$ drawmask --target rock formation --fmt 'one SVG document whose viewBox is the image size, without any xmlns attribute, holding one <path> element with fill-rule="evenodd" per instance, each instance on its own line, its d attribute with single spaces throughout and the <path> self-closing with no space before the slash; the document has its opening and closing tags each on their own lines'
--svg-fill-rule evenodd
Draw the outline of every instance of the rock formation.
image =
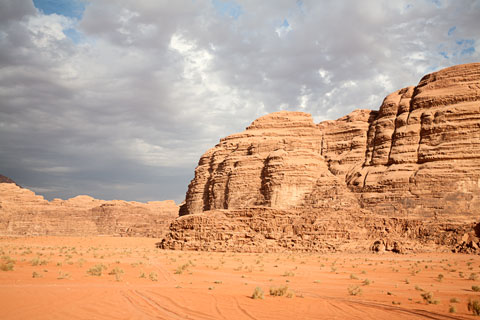
<svg viewBox="0 0 480 320">
<path fill-rule="evenodd" d="M 452 67 L 424 76 L 416 87 L 409 87 L 396 91 L 385 98 L 379 111 L 359 110 L 337 120 L 314 124 L 310 115 L 302 112 L 276 112 L 257 119 L 244 132 L 227 136 L 201 157 L 180 212 L 181 217 L 171 224 L 170 232 L 160 245 L 167 248 L 222 250 L 279 250 L 295 248 L 299 250 L 324 250 L 330 248 L 329 241 L 337 248 L 341 242 L 355 240 L 357 244 L 364 240 L 373 245 L 373 239 L 379 239 L 375 248 L 400 248 L 400 243 L 426 243 L 453 247 L 465 238 L 465 234 L 472 231 L 480 213 L 480 62 Z"/>
<path fill-rule="evenodd" d="M 120 201 L 121 200 L 108 201 L 100 200 L 87 196 L 79 196 L 66 200 L 56 199 L 49 201 L 29 190 L 18 186 L 11 180 L 1 175 L 0 190 L 0 235 L 58 235 L 81 236 L 96 235 L 161 237 L 167 230 L 170 223 L 178 214 L 178 206 L 172 201 L 158 201 L 145 203 Z"/>
</svg>

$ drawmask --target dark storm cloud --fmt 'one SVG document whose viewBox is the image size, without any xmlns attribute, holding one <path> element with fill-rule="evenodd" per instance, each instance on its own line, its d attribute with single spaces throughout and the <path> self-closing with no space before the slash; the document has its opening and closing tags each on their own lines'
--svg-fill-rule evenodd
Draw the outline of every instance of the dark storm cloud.
<svg viewBox="0 0 480 320">
<path fill-rule="evenodd" d="M 377 108 L 386 94 L 403 87 L 416 84 L 423 74 L 451 65 L 479 61 L 480 1 L 260 1 L 123 1 L 97 0 L 86 4 L 84 13 L 71 18 L 57 14 L 47 15 L 36 9 L 29 0 L 0 2 L 0 173 L 49 197 L 67 197 L 85 193 L 99 198 L 136 200 L 173 199 L 181 201 L 200 155 L 225 135 L 240 131 L 256 118 L 266 113 L 284 109 L 311 112 L 317 121 L 337 118 L 357 108 Z"/>
</svg>

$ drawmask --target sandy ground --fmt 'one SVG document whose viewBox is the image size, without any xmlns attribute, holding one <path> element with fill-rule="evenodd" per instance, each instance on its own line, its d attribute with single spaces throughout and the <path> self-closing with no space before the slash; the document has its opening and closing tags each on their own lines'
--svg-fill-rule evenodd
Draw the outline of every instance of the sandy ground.
<svg viewBox="0 0 480 320">
<path fill-rule="evenodd" d="M 475 318 L 467 308 L 468 300 L 480 300 L 480 292 L 473 291 L 478 284 L 480 291 L 480 257 L 457 254 L 423 254 L 419 255 L 371 254 L 250 254 L 168 251 L 155 248 L 156 239 L 143 238 L 79 237 L 38 237 L 34 238 L 0 238 L 0 319 L 290 319 L 464 319 Z M 285 296 L 272 296 L 271 289 L 286 288 Z M 252 295 L 257 287 L 263 291 L 264 299 L 252 299 Z"/>
</svg>

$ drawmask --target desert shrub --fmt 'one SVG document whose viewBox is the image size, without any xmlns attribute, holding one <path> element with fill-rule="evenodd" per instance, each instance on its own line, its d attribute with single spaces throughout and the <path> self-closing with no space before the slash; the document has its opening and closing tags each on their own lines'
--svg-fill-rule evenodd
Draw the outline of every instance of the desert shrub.
<svg viewBox="0 0 480 320">
<path fill-rule="evenodd" d="M 12 259 L 8 256 L 2 256 L 1 260 L 0 261 L 0 270 L 5 271 L 13 271 L 15 263 L 15 260 Z"/>
<path fill-rule="evenodd" d="M 108 274 L 111 275 L 123 274 L 124 272 L 123 270 L 117 267 L 115 267 L 115 268 L 111 270 Z"/>
<path fill-rule="evenodd" d="M 83 267 L 83 266 L 86 261 L 85 259 L 81 258 L 77 261 L 77 262 L 79 266 L 79 267 Z"/>
<path fill-rule="evenodd" d="M 34 271 L 32 274 L 32 278 L 40 278 L 43 276 L 41 274 Z"/>
<path fill-rule="evenodd" d="M 475 315 L 480 315 L 480 302 L 477 300 L 469 300 L 468 304 L 467 305 L 468 311 L 470 311 Z"/>
<path fill-rule="evenodd" d="M 107 268 L 102 264 L 98 264 L 93 267 L 87 270 L 87 274 L 91 275 L 92 276 L 101 276 L 102 274 L 103 269 Z"/>
<path fill-rule="evenodd" d="M 57 279 L 68 279 L 70 276 L 70 274 L 65 272 L 59 271 L 59 273 Z"/>
<path fill-rule="evenodd" d="M 288 289 L 288 286 L 282 286 L 280 287 L 271 287 L 269 291 L 270 295 L 273 296 L 283 296 L 287 293 Z"/>
<path fill-rule="evenodd" d="M 149 275 L 149 279 L 152 281 L 158 281 L 158 277 L 157 273 L 153 272 L 152 271 Z"/>
<path fill-rule="evenodd" d="M 114 275 L 115 276 L 115 280 L 117 281 L 121 281 L 121 276 L 124 272 L 123 270 L 117 267 L 115 267 L 115 268 L 111 270 L 108 274 L 110 275 Z"/>
<path fill-rule="evenodd" d="M 439 301 L 433 299 L 433 293 L 431 292 L 424 292 L 426 293 L 422 293 L 421 296 L 426 303 L 429 304 L 439 304 Z"/>
<path fill-rule="evenodd" d="M 438 274 L 437 279 L 437 281 L 442 282 L 442 279 L 443 281 L 444 275 L 442 274 Z"/>
<path fill-rule="evenodd" d="M 184 264 L 182 265 L 177 267 L 177 268 L 174 273 L 177 274 L 182 274 L 189 266 L 189 264 Z"/>
<path fill-rule="evenodd" d="M 468 279 L 471 280 L 476 280 L 478 279 L 478 275 L 475 273 L 471 273 Z"/>
<path fill-rule="evenodd" d="M 347 288 L 349 294 L 353 296 L 361 295 L 362 293 L 362 289 L 358 286 L 350 286 L 349 288 L 348 286 L 348 290 Z"/>
<path fill-rule="evenodd" d="M 449 313 L 456 313 L 456 311 L 457 311 L 455 306 L 451 305 L 449 307 Z"/>
<path fill-rule="evenodd" d="M 350 279 L 357 280 L 358 280 L 358 277 L 354 274 L 350 274 Z"/>
<path fill-rule="evenodd" d="M 450 299 L 450 303 L 459 303 L 459 302 L 458 298 L 454 297 Z"/>
<path fill-rule="evenodd" d="M 283 275 L 281 276 L 288 277 L 293 277 L 295 274 L 293 272 L 289 271 L 285 271 Z"/>
<path fill-rule="evenodd" d="M 256 287 L 251 297 L 253 299 L 264 299 L 264 294 L 263 290 L 260 287 Z"/>
<path fill-rule="evenodd" d="M 35 257 L 37 258 L 32 259 L 30 262 L 32 266 L 45 265 L 49 264 L 48 263 L 48 261 L 43 259 L 42 261 L 39 257 Z"/>
<path fill-rule="evenodd" d="M 480 287 L 475 285 L 471 287 L 473 291 L 478 292 L 480 291 Z"/>
<path fill-rule="evenodd" d="M 433 301 L 433 294 L 430 292 L 424 292 L 426 293 L 422 293 L 421 296 L 423 299 L 427 304 L 431 304 Z"/>
<path fill-rule="evenodd" d="M 362 283 L 362 284 L 366 286 L 371 284 L 371 281 L 368 279 L 364 279 Z"/>
</svg>

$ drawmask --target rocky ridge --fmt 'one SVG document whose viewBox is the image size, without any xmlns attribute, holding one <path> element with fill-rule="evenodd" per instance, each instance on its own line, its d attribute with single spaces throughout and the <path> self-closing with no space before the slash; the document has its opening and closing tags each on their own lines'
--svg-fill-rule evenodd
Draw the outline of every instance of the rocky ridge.
<svg viewBox="0 0 480 320">
<path fill-rule="evenodd" d="M 387 96 L 378 111 L 357 110 L 337 120 L 315 124 L 309 114 L 298 112 L 276 112 L 257 119 L 243 132 L 228 136 L 201 157 L 180 212 L 181 217 L 174 221 L 160 247 L 180 249 L 254 251 L 303 250 L 316 251 L 353 249 L 361 242 L 364 248 L 391 249 L 440 246 L 461 251 L 478 245 L 478 235 L 474 229 L 480 213 L 480 62 L 447 68 L 423 77 L 417 86 L 404 88 Z"/>
<path fill-rule="evenodd" d="M 66 200 L 56 199 L 49 201 L 29 190 L 18 186 L 11 179 L 0 181 L 0 236 L 29 236 L 52 235 L 87 236 L 105 235 L 112 236 L 135 236 L 162 237 L 167 230 L 170 223 L 178 214 L 178 206 L 172 201 L 157 201 L 145 203 L 124 201 L 120 200 L 107 201 L 95 199 L 89 196 L 79 196 Z"/>
</svg>

